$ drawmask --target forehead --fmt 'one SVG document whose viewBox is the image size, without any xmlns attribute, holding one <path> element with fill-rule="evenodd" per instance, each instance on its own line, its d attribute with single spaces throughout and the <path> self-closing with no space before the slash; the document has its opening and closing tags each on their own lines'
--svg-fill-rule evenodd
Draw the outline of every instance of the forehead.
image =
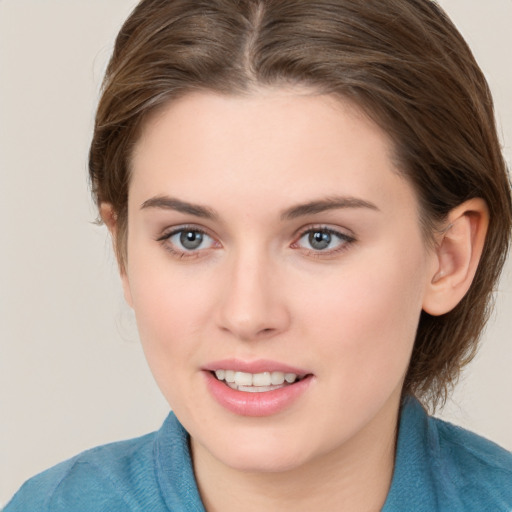
<svg viewBox="0 0 512 512">
<path fill-rule="evenodd" d="M 381 128 L 352 103 L 332 96 L 315 94 L 310 91 L 289 89 L 261 90 L 246 96 L 228 96 L 205 92 L 190 94 L 169 104 L 147 122 L 133 153 L 130 200 L 140 204 L 149 197 L 161 194 L 171 194 L 185 200 L 215 202 L 226 196 L 232 201 L 234 194 L 248 206 L 264 199 L 270 205 L 273 201 L 284 205 L 288 197 L 293 202 L 309 201 L 311 195 L 320 196 L 340 195 L 369 196 L 382 202 L 395 200 L 400 196 L 413 194 L 411 188 L 400 176 L 393 162 L 393 144 Z"/>
</svg>

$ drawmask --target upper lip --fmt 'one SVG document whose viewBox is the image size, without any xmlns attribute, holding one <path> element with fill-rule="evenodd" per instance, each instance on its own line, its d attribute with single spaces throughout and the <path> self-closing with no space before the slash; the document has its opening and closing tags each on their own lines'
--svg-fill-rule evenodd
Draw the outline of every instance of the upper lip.
<svg viewBox="0 0 512 512">
<path fill-rule="evenodd" d="M 304 376 L 311 372 L 276 361 L 261 359 L 250 361 L 246 361 L 238 359 L 225 359 L 211 362 L 202 367 L 203 370 L 210 371 L 215 371 L 221 369 L 239 371 L 253 374 L 267 372 L 275 372 L 292 373 L 298 376 Z"/>
</svg>

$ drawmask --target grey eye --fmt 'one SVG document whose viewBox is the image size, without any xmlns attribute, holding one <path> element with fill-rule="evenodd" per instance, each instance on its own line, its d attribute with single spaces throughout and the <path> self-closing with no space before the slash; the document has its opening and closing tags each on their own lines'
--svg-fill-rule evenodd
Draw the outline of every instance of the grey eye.
<svg viewBox="0 0 512 512">
<path fill-rule="evenodd" d="M 203 233 L 195 231 L 182 231 L 179 237 L 180 243 L 185 249 L 190 250 L 194 250 L 200 247 L 203 242 L 204 237 Z"/>
<path fill-rule="evenodd" d="M 311 247 L 316 250 L 321 250 L 326 249 L 330 245 L 332 240 L 332 236 L 330 233 L 321 231 L 315 231 L 308 234 L 308 241 Z"/>
<path fill-rule="evenodd" d="M 354 240 L 351 236 L 333 230 L 329 228 L 318 228 L 316 229 L 311 229 L 303 233 L 300 239 L 298 240 L 297 245 L 307 250 L 312 251 L 328 253 L 335 251 L 342 248 Z"/>
<path fill-rule="evenodd" d="M 166 237 L 171 246 L 175 247 L 178 251 L 187 252 L 196 251 L 209 248 L 213 246 L 215 242 L 210 236 L 200 230 L 190 229 L 183 229 L 175 231 L 172 235 Z"/>
</svg>

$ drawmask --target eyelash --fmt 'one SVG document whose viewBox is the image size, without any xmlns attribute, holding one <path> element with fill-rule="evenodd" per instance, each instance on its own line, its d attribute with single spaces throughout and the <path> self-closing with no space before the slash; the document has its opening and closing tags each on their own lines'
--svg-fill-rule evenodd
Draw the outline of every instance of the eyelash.
<svg viewBox="0 0 512 512">
<path fill-rule="evenodd" d="M 318 233 L 332 235 L 338 239 L 338 246 L 333 249 L 322 250 L 318 249 L 304 249 L 307 255 L 317 258 L 328 258 L 337 255 L 346 250 L 356 241 L 355 237 L 328 227 L 320 225 L 318 226 L 310 227 L 301 231 L 295 242 L 292 243 L 291 248 L 299 247 L 298 244 L 303 238 L 314 233 Z"/>
<path fill-rule="evenodd" d="M 201 256 L 201 252 L 205 249 L 195 250 L 182 250 L 176 249 L 170 241 L 171 238 L 176 235 L 182 233 L 198 233 L 204 236 L 206 236 L 214 240 L 212 236 L 208 234 L 205 230 L 195 226 L 188 226 L 184 225 L 176 228 L 168 232 L 157 238 L 157 241 L 161 243 L 165 249 L 173 255 L 181 259 L 192 258 L 196 258 Z"/>
<path fill-rule="evenodd" d="M 318 249 L 310 249 L 302 248 L 308 256 L 319 258 L 326 258 L 334 256 L 348 249 L 348 247 L 356 241 L 354 237 L 331 228 L 320 225 L 301 230 L 295 241 L 289 246 L 295 249 L 300 249 L 299 242 L 305 237 L 314 233 L 320 233 L 335 236 L 339 241 L 338 246 L 333 249 L 322 250 Z M 176 248 L 175 244 L 170 243 L 170 239 L 174 236 L 181 233 L 194 233 L 211 238 L 214 243 L 212 247 L 206 249 L 215 248 L 215 244 L 220 247 L 219 243 L 215 241 L 214 237 L 210 235 L 202 228 L 195 226 L 189 226 L 185 225 L 176 228 L 159 236 L 156 240 L 162 244 L 164 248 L 174 256 L 180 259 L 197 258 L 202 256 L 202 252 L 207 249 L 189 250 L 180 250 Z"/>
</svg>

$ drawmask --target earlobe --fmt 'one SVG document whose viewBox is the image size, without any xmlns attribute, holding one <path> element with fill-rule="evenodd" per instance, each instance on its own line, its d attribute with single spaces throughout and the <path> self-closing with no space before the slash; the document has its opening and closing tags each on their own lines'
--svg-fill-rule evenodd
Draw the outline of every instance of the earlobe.
<svg viewBox="0 0 512 512">
<path fill-rule="evenodd" d="M 474 278 L 483 250 L 489 222 L 489 214 L 486 202 L 478 197 L 465 202 L 452 210 L 448 216 L 445 227 L 441 233 L 433 255 L 435 268 L 425 295 L 423 305 L 424 311 L 435 316 L 444 314 L 452 310 L 462 299 L 469 289 Z"/>
</svg>

